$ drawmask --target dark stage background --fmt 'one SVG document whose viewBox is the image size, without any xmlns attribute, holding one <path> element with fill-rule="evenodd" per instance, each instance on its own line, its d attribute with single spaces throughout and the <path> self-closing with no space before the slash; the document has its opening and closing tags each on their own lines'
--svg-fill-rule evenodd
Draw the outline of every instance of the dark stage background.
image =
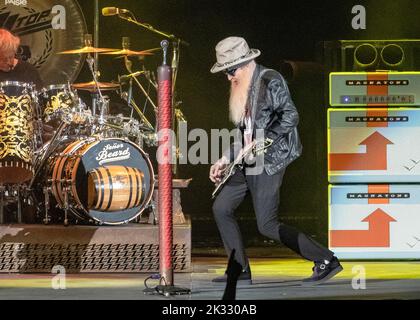
<svg viewBox="0 0 420 320">
<path fill-rule="evenodd" d="M 420 12 L 420 2 L 412 0 L 340 1 L 286 1 L 250 0 L 246 1 L 218 0 L 132 0 L 123 1 L 100 0 L 100 7 L 114 6 L 128 9 L 134 13 L 139 21 L 149 23 L 158 29 L 170 32 L 190 43 L 189 47 L 182 47 L 177 92 L 190 129 L 202 128 L 208 132 L 212 129 L 231 128 L 227 112 L 228 82 L 223 74 L 211 75 L 209 70 L 215 61 L 214 48 L 218 41 L 228 36 L 236 35 L 245 37 L 251 47 L 260 49 L 262 53 L 257 62 L 269 67 L 280 69 L 282 60 L 303 61 L 316 61 L 318 54 L 316 48 L 319 41 L 339 39 L 386 39 L 419 38 L 420 22 L 416 13 Z M 327 238 L 328 215 L 326 137 L 326 103 L 324 99 L 323 68 L 313 64 L 306 68 L 307 64 L 299 63 L 299 75 L 289 83 L 292 95 L 301 117 L 299 128 L 304 148 L 304 155 L 288 168 L 281 191 L 280 218 L 286 223 L 296 226 L 326 244 Z M 213 187 L 208 178 L 209 165 L 180 165 L 178 173 L 179 178 L 194 178 L 189 188 L 182 191 L 184 212 L 192 218 L 193 247 L 221 245 L 211 211 L 212 202 L 210 198 Z M 132 50 L 140 50 L 158 47 L 162 37 L 118 18 L 100 16 L 100 47 L 121 48 L 121 36 L 130 36 Z M 251 203 L 248 199 L 238 210 L 247 245 L 274 245 L 258 234 Z M 100 56 L 101 81 L 116 80 L 118 73 L 126 74 L 121 60 Z M 352 7 L 358 4 L 364 5 L 367 11 L 367 30 L 352 30 Z M 94 1 L 80 0 L 90 32 L 93 34 Z M 136 63 L 135 68 L 144 65 L 154 71 L 161 62 L 161 53 Z M 85 66 L 77 81 L 90 81 L 89 75 Z M 144 98 L 139 94 L 136 99 L 140 104 L 144 103 Z M 147 114 L 153 120 L 150 105 Z M 153 149 L 144 148 L 154 157 Z"/>
</svg>

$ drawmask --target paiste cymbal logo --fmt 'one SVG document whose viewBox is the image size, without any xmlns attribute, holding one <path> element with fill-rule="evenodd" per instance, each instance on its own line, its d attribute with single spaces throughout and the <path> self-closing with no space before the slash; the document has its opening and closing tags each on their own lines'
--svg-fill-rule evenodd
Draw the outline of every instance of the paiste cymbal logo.
<svg viewBox="0 0 420 320">
<path fill-rule="evenodd" d="M 5 0 L 5 5 L 9 5 L 9 4 L 17 6 L 26 6 L 28 1 L 26 0 Z"/>
</svg>

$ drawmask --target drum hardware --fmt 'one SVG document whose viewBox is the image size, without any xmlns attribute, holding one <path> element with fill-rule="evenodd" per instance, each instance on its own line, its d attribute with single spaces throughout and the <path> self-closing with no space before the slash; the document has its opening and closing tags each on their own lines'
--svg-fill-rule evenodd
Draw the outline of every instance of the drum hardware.
<svg viewBox="0 0 420 320">
<path fill-rule="evenodd" d="M 172 68 L 173 72 L 172 79 L 172 97 L 174 97 L 174 93 L 176 85 L 177 76 L 179 64 L 180 54 L 180 44 L 188 46 L 190 45 L 187 42 L 175 36 L 176 35 L 166 33 L 162 31 L 156 29 L 151 25 L 146 23 L 142 23 L 137 20 L 133 13 L 128 16 L 119 14 L 118 16 L 122 19 L 141 27 L 148 29 L 148 30 L 165 37 L 165 38 L 170 39 L 173 43 L 173 47 Z M 166 62 L 166 57 L 164 59 Z"/>
<path fill-rule="evenodd" d="M 158 109 L 156 105 L 142 85 L 135 75 L 134 76 L 135 72 L 132 71 L 131 66 L 131 61 L 129 64 L 129 61 L 127 57 L 125 57 L 125 64 L 128 71 L 128 72 L 133 75 L 129 78 L 133 79 L 144 95 L 151 105 L 152 105 L 155 112 L 156 114 Z M 138 107 L 134 109 L 136 109 L 137 113 L 142 114 L 139 108 Z"/>
<path fill-rule="evenodd" d="M 0 224 L 5 224 L 4 215 L 4 208 L 6 204 L 11 203 L 16 203 L 17 207 L 16 208 L 16 219 L 19 224 L 23 223 L 22 208 L 22 201 L 26 204 L 31 205 L 30 198 L 28 194 L 29 190 L 26 185 L 12 184 L 6 185 L 0 185 Z"/>
<path fill-rule="evenodd" d="M 99 109 L 99 113 L 101 118 L 102 118 L 105 112 L 104 108 L 108 107 L 109 103 L 109 100 L 108 103 L 107 103 L 102 93 L 97 77 L 98 76 L 96 72 L 95 71 L 94 60 L 90 54 L 88 54 L 87 60 L 89 68 L 91 72 L 94 84 L 94 86 L 96 89 L 93 93 L 98 94 L 99 98 L 97 99 L 93 98 L 92 109 L 92 113 L 94 117 L 96 114 L 97 106 Z M 120 85 L 116 85 L 116 89 L 118 89 Z"/>
<path fill-rule="evenodd" d="M 143 125 L 142 129 L 146 131 L 150 131 L 154 132 L 156 130 L 150 123 L 147 118 L 137 105 L 132 97 L 132 79 L 134 78 L 139 85 L 139 81 L 135 77 L 135 73 L 131 73 L 130 79 L 129 84 L 129 92 L 125 92 L 121 91 L 120 95 L 122 99 L 126 101 L 128 105 L 131 109 L 131 115 L 128 122 L 134 121 L 133 114 L 134 110 L 137 113 Z M 144 135 L 140 130 L 138 135 L 134 134 L 137 138 L 136 142 L 140 144 L 141 147 L 144 147 L 142 142 Z M 149 95 L 145 91 L 143 87 L 143 89 L 145 94 L 147 98 L 147 100 L 152 102 L 152 106 L 154 104 Z M 146 143 L 150 146 L 155 145 L 151 143 L 152 139 L 146 139 Z M 129 69 L 130 65 L 126 65 L 127 69 Z M 127 131 L 127 127 L 125 129 L 124 126 L 122 129 Z M 157 110 L 155 108 L 155 115 Z M 128 134 L 125 131 L 124 134 Z M 118 78 L 121 80 L 121 77 Z M 127 123 L 126 126 L 129 126 Z"/>
<path fill-rule="evenodd" d="M 21 224 L 22 222 L 22 210 L 21 197 L 20 188 L 17 188 L 17 223 Z"/>
<path fill-rule="evenodd" d="M 106 121 L 103 121 L 104 117 L 99 117 L 99 127 L 93 129 L 103 137 L 106 137 L 115 135 L 119 136 L 117 132 L 109 131 L 109 129 L 119 130 L 117 131 L 121 134 L 134 137 L 136 138 L 136 142 L 142 145 L 142 137 L 140 133 L 141 128 L 136 122 L 132 123 L 133 117 L 133 112 L 136 111 L 142 121 L 145 125 L 147 130 L 155 130 L 138 106 L 137 106 L 132 98 L 132 89 L 133 79 L 137 84 L 145 95 L 147 100 L 152 104 L 156 111 L 156 106 L 155 104 L 136 77 L 142 74 L 146 74 L 146 70 L 134 72 L 132 72 L 132 62 L 128 59 L 129 56 L 139 55 L 157 50 L 153 49 L 141 51 L 133 51 L 129 49 L 129 43 L 130 41 L 128 37 L 122 37 L 122 50 L 120 50 L 114 54 L 114 52 L 108 52 L 113 55 L 124 54 L 124 60 L 126 68 L 130 74 L 123 76 L 118 76 L 118 87 L 120 91 L 121 98 L 126 101 L 131 110 L 131 114 L 128 123 L 120 127 L 115 126 L 112 122 L 115 118 L 106 115 Z M 122 91 L 122 83 L 129 82 L 129 88 L 127 93 Z M 116 85 L 110 87 L 116 89 Z M 121 123 L 117 124 L 121 126 Z"/>
<path fill-rule="evenodd" d="M 6 188 L 4 185 L 0 185 L 0 224 L 4 224 L 4 199 Z"/>
<path fill-rule="evenodd" d="M 73 88 L 83 90 L 87 90 L 99 94 L 99 101 L 103 101 L 101 90 L 98 80 L 99 72 L 97 67 L 98 63 L 97 54 L 107 52 L 116 51 L 119 49 L 103 48 L 97 48 L 92 46 L 92 34 L 85 34 L 84 39 L 85 47 L 78 49 L 59 52 L 59 54 L 87 54 L 87 62 L 92 75 L 93 79 L 92 83 L 86 83 L 73 85 Z M 109 89 L 113 90 L 118 88 L 119 86 L 118 84 L 116 88 L 111 84 L 102 83 L 101 85 L 104 90 Z M 96 101 L 97 100 L 93 99 L 92 111 L 94 116 L 96 113 Z M 95 44 L 99 40 L 95 37 Z M 92 54 L 95 54 L 95 57 L 92 57 Z"/>
<path fill-rule="evenodd" d="M 68 125 L 66 121 L 62 121 L 53 136 L 47 148 L 43 153 L 41 158 L 35 165 L 36 169 L 31 180 L 29 184 L 29 188 L 33 188 L 32 187 L 39 174 L 41 170 L 44 166 L 50 155 L 50 154 L 55 146 L 54 144 L 59 142 L 58 140 L 62 135 L 63 131 L 65 130 Z M 42 151 L 41 149 L 40 152 Z"/>
<path fill-rule="evenodd" d="M 44 203 L 45 213 L 43 221 L 44 224 L 49 224 L 49 223 L 51 220 L 51 218 L 49 214 L 50 206 L 50 198 L 49 194 L 51 190 L 51 188 L 46 186 L 43 187 L 44 199 Z"/>
<path fill-rule="evenodd" d="M 155 201 L 151 201 L 151 203 L 149 207 L 151 208 L 150 214 L 152 215 L 152 219 L 153 225 L 156 225 L 158 220 L 157 221 L 157 217 L 155 213 L 157 209 L 157 206 Z"/>
<path fill-rule="evenodd" d="M 64 189 L 63 187 L 64 193 L 64 208 L 63 206 L 64 212 L 64 226 L 68 226 L 69 225 L 68 220 L 68 212 L 70 207 L 69 206 L 69 202 L 68 195 L 69 189 L 70 188 L 66 187 Z"/>
<path fill-rule="evenodd" d="M 150 131 L 155 131 L 155 129 L 152 125 L 148 120 L 144 114 L 137 105 L 131 95 L 127 94 L 121 93 L 121 98 L 126 101 L 131 109 L 136 111 L 136 112 L 139 116 L 141 121 L 146 125 L 147 129 L 152 130 Z M 130 89 L 131 91 L 132 82 L 130 84 Z"/>
<path fill-rule="evenodd" d="M 94 0 L 94 20 L 93 18 L 94 26 L 94 46 L 97 47 L 99 46 L 99 0 Z M 94 53 L 95 68 L 95 72 L 98 72 L 99 66 L 99 57 L 98 53 Z"/>
<path fill-rule="evenodd" d="M 130 87 L 127 102 L 130 108 L 130 106 L 135 108 L 136 112 L 138 113 L 141 118 L 145 118 L 143 114 L 138 107 L 133 105 L 134 106 L 131 106 L 131 102 L 133 101 L 132 96 L 132 81 L 134 80 L 148 101 L 150 102 L 154 109 L 155 114 L 157 114 L 157 109 L 156 104 L 155 104 L 137 78 L 138 74 L 138 72 L 133 72 L 132 67 L 132 62 L 129 58 L 128 56 L 124 56 L 124 64 L 126 69 L 129 73 L 129 75 L 125 77 L 125 78 L 130 80 Z M 122 41 L 123 45 L 123 49 L 124 48 L 129 45 L 129 38 L 127 37 L 123 37 Z M 123 80 L 124 82 L 124 75 L 123 77 L 119 77 L 119 81 Z M 143 71 L 139 71 L 142 75 L 144 70 Z"/>
<path fill-rule="evenodd" d="M 152 86 L 157 90 L 158 90 L 158 85 L 156 79 L 155 73 L 147 70 L 144 70 L 145 72 L 145 77 Z M 144 65 L 143 68 L 144 69 Z"/>
<path fill-rule="evenodd" d="M 103 126 L 106 122 L 106 117 L 108 116 L 109 110 L 109 97 L 105 96 L 103 96 L 98 102 L 99 109 L 99 113 L 98 122 L 100 126 Z"/>
</svg>

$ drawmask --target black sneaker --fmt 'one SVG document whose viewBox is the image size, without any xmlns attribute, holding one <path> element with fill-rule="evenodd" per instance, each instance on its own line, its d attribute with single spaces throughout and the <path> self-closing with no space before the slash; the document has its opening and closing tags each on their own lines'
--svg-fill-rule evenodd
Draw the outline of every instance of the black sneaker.
<svg viewBox="0 0 420 320">
<path fill-rule="evenodd" d="M 252 284 L 251 270 L 246 270 L 241 272 L 238 278 L 237 283 L 242 285 L 243 284 Z M 227 281 L 228 276 L 226 272 L 224 272 L 226 273 L 222 276 L 212 279 L 212 282 L 217 283 L 226 283 Z"/>
<path fill-rule="evenodd" d="M 312 276 L 303 280 L 301 285 L 308 286 L 318 285 L 325 282 L 333 277 L 343 270 L 343 268 L 337 258 L 333 256 L 333 259 L 328 264 L 316 262 L 314 267 L 312 268 L 313 272 Z"/>
</svg>

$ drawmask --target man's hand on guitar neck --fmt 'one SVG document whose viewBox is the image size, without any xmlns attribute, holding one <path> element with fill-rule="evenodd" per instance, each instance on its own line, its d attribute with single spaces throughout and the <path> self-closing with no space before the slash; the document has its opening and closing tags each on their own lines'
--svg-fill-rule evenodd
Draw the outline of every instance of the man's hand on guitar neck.
<svg viewBox="0 0 420 320">
<path fill-rule="evenodd" d="M 210 171 L 209 177 L 212 182 L 215 183 L 219 183 L 221 180 L 223 176 L 223 172 L 226 167 L 229 163 L 229 161 L 224 155 L 222 158 L 218 160 L 215 164 L 211 166 Z"/>
</svg>

